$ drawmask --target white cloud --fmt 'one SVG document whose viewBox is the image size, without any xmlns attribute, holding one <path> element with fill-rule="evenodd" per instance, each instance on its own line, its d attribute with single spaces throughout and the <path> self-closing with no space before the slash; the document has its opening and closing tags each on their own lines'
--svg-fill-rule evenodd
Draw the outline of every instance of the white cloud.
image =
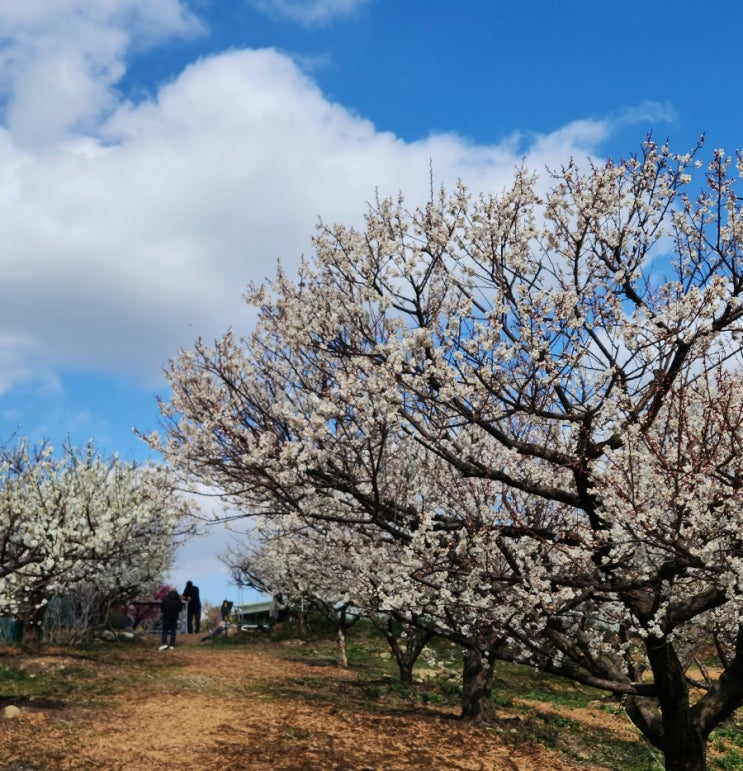
<svg viewBox="0 0 743 771">
<path fill-rule="evenodd" d="M 659 123 L 667 123 L 672 124 L 678 122 L 678 115 L 673 105 L 667 102 L 658 102 L 646 100 L 637 105 L 623 109 L 616 118 L 617 121 L 623 124 L 631 125 L 641 123 L 652 125 L 656 125 Z"/>
<path fill-rule="evenodd" d="M 91 128 L 99 117 L 115 106 L 117 99 L 114 86 L 125 72 L 125 56 L 131 49 L 146 47 L 173 36 L 192 35 L 200 30 L 200 25 L 179 0 L 55 0 L 25 0 L 0 4 L 0 92 L 5 98 L 6 124 L 16 142 L 29 146 L 43 146 L 58 140 L 72 130 Z"/>
<path fill-rule="evenodd" d="M 601 122 L 579 122 L 546 137 L 510 138 L 497 146 L 476 146 L 455 135 L 434 135 L 409 144 L 325 98 L 321 91 L 287 56 L 271 50 L 245 50 L 216 55 L 191 65 L 149 101 L 138 104 L 118 102 L 108 118 L 91 130 L 38 148 L 17 137 L 19 125 L 0 131 L 0 226 L 4 235 L 0 250 L 4 278 L 0 285 L 0 361 L 11 361 L 0 387 L 27 376 L 31 367 L 79 369 L 124 373 L 149 383 L 159 382 L 161 364 L 201 334 L 210 339 L 232 325 L 241 330 L 250 327 L 249 313 L 241 298 L 246 283 L 272 274 L 277 257 L 292 266 L 308 248 L 318 215 L 329 221 L 359 222 L 369 199 L 404 191 L 413 206 L 427 197 L 431 162 L 437 183 L 452 185 L 460 176 L 475 189 L 500 190 L 526 153 L 535 168 L 564 161 L 568 155 L 591 153 L 607 131 Z"/>
<path fill-rule="evenodd" d="M 247 0 L 250 5 L 260 12 L 275 18 L 282 18 L 309 26 L 326 24 L 338 18 L 347 16 L 354 13 L 370 0 Z"/>
</svg>

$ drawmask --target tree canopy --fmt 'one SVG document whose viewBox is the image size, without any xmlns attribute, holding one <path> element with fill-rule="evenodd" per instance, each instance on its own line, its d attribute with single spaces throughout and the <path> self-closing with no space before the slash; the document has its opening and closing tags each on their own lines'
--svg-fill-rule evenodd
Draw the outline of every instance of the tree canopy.
<svg viewBox="0 0 743 771">
<path fill-rule="evenodd" d="M 200 340 L 168 365 L 172 399 L 161 405 L 166 436 L 150 438 L 184 476 L 217 489 L 248 514 L 332 519 L 351 529 L 375 527 L 402 546 L 406 570 L 390 570 L 389 607 L 418 614 L 424 586 L 441 598 L 429 615 L 487 661 L 496 656 L 526 662 L 607 689 L 621 699 L 631 719 L 666 756 L 667 769 L 703 768 L 707 735 L 739 706 L 743 697 L 743 561 L 741 489 L 743 402 L 739 335 L 743 313 L 743 214 L 734 185 L 743 163 L 716 149 L 702 172 L 699 148 L 682 156 L 648 139 L 637 156 L 601 164 L 571 162 L 545 179 L 520 168 L 511 187 L 497 195 L 472 197 L 463 184 L 410 212 L 402 198 L 378 201 L 367 211 L 364 229 L 320 225 L 311 258 L 291 277 L 284 271 L 246 294 L 260 314 L 255 332 L 243 338 L 229 332 L 211 346 Z M 715 644 L 721 675 L 690 669 L 702 644 Z M 369 547 L 366 563 L 386 579 L 386 566 Z"/>
<path fill-rule="evenodd" d="M 138 466 L 115 457 L 105 458 L 90 444 L 80 451 L 67 445 L 58 453 L 47 443 L 33 449 L 24 439 L 16 445 L 5 447 L 0 456 L 0 611 L 24 622 L 24 646 L 37 646 L 44 617 L 50 599 L 65 596 L 80 585 L 92 585 L 100 599 L 123 600 L 161 582 L 163 574 L 171 565 L 179 526 L 183 527 L 194 506 L 177 492 L 172 474 L 163 466 L 153 465 Z"/>
</svg>

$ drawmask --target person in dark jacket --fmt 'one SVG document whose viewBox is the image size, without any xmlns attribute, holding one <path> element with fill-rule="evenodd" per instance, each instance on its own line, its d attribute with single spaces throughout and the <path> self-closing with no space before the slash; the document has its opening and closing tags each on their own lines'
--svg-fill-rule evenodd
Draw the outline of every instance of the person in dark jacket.
<svg viewBox="0 0 743 771">
<path fill-rule="evenodd" d="M 187 583 L 182 595 L 184 600 L 188 600 L 187 611 L 187 630 L 190 635 L 192 632 L 199 633 L 200 629 L 201 607 L 199 589 L 189 580 Z"/>
<path fill-rule="evenodd" d="M 178 620 L 183 604 L 177 590 L 171 589 L 161 603 L 162 621 L 162 636 L 160 650 L 164 650 L 169 647 L 172 649 L 175 645 Z"/>
</svg>

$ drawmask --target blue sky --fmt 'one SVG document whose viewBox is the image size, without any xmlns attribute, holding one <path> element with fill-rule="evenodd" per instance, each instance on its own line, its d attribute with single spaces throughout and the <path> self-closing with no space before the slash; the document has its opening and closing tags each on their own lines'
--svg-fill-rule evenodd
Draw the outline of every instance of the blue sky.
<svg viewBox="0 0 743 771">
<path fill-rule="evenodd" d="M 733 35 L 743 20 L 743 6 L 733 2 L 605 1 L 387 0 L 26 0 L 0 3 L 0 432 L 80 445 L 92 437 L 103 451 L 141 460 L 149 454 L 131 431 L 157 428 L 156 394 L 167 397 L 161 365 L 200 335 L 210 340 L 230 327 L 248 332 L 253 319 L 241 299 L 246 284 L 272 274 L 277 257 L 290 268 L 308 248 L 317 218 L 354 224 L 374 195 L 404 192 L 412 206 L 425 199 L 431 166 L 437 185 L 462 179 L 475 190 L 500 191 L 522 159 L 538 171 L 575 157 L 621 157 L 637 150 L 647 131 L 685 152 L 706 132 L 709 147 L 742 147 L 740 66 Z M 219 525 L 180 552 L 172 581 L 195 580 L 207 601 L 242 600 L 216 557 L 230 537 Z"/>
</svg>

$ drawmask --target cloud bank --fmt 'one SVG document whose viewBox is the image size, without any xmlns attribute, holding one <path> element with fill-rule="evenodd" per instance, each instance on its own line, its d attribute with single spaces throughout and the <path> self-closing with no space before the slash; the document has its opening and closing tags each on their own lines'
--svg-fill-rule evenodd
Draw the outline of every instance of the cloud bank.
<svg viewBox="0 0 743 771">
<path fill-rule="evenodd" d="M 550 135 L 507 138 L 497 145 L 479 146 L 458 135 L 431 135 L 408 143 L 329 99 L 289 56 L 275 50 L 234 50 L 195 61 L 145 101 L 129 102 L 115 89 L 133 48 L 200 33 L 200 23 L 177 0 L 54 0 L 0 5 L 0 92 L 3 96 L 3 122 L 0 126 L 0 257 L 4 275 L 0 287 L 0 389 L 59 368 L 125 374 L 145 383 L 159 381 L 161 364 L 200 335 L 210 339 L 230 326 L 246 331 L 252 323 L 241 297 L 247 283 L 273 273 L 277 257 L 289 267 L 307 252 L 317 219 L 357 223 L 374 194 L 395 195 L 402 189 L 413 206 L 426 198 L 431 164 L 437 185 L 462 179 L 476 190 L 500 190 L 526 155 L 528 166 L 539 168 L 595 152 L 609 131 L 603 121 L 577 121 Z M 352 9 L 353 2 L 274 5 L 320 14 Z"/>
</svg>

